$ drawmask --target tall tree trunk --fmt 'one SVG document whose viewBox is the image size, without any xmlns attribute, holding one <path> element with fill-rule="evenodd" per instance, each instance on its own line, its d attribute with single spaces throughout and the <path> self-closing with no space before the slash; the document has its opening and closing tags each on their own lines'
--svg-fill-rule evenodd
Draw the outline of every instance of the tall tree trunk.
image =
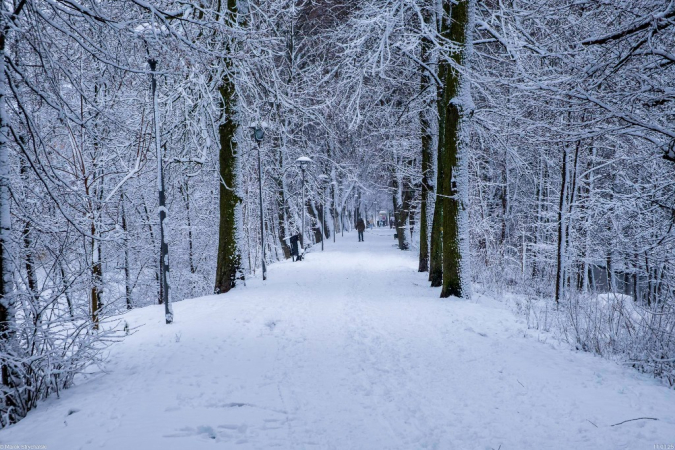
<svg viewBox="0 0 675 450">
<path fill-rule="evenodd" d="M 313 241 L 316 244 L 320 243 L 322 239 L 322 234 L 320 217 L 320 207 L 312 199 L 308 199 L 308 204 L 307 213 L 310 218 L 310 225 L 309 227 L 314 238 Z"/>
<path fill-rule="evenodd" d="M 407 239 L 406 226 L 409 217 L 411 198 L 411 193 L 410 189 L 406 187 L 406 182 L 402 180 L 400 181 L 395 179 L 394 183 L 395 191 L 393 199 L 395 212 L 394 214 L 396 225 L 396 232 L 398 240 L 399 250 L 408 250 L 409 244 Z"/>
<path fill-rule="evenodd" d="M 595 175 L 592 170 L 596 163 L 595 152 L 595 146 L 592 142 L 586 167 L 587 176 L 585 193 L 586 199 L 583 203 L 583 207 L 585 219 L 584 230 L 583 270 L 584 280 L 582 287 L 584 294 L 594 289 L 594 281 L 592 275 L 593 271 L 592 269 L 594 265 L 591 261 L 592 244 L 591 240 L 592 236 L 592 222 L 590 212 L 590 205 L 594 205 L 594 183 Z"/>
<path fill-rule="evenodd" d="M 281 145 L 277 145 L 278 151 L 280 175 L 275 179 L 277 190 L 277 218 L 279 238 L 279 242 L 285 259 L 291 258 L 290 240 L 289 240 L 290 236 L 287 235 L 287 210 L 286 193 L 284 177 L 284 161 L 282 147 Z"/>
<path fill-rule="evenodd" d="M 337 196 L 338 195 L 337 184 L 338 186 L 335 168 L 333 167 L 331 170 L 331 195 L 332 201 L 331 214 L 333 221 L 333 230 L 334 234 L 333 237 L 334 241 L 337 233 L 341 232 L 341 225 L 338 219 L 341 219 L 341 215 L 339 211 Z"/>
<path fill-rule="evenodd" d="M 190 271 L 191 275 L 196 273 L 196 268 L 194 262 L 194 249 L 192 228 L 191 223 L 190 200 L 190 196 L 188 180 L 186 179 L 180 187 L 180 189 L 184 199 L 186 211 L 186 217 L 188 236 L 188 259 Z"/>
<path fill-rule="evenodd" d="M 32 226 L 30 220 L 29 220 L 24 223 L 24 228 L 22 233 L 25 253 L 25 264 L 28 287 L 29 292 L 33 300 L 37 302 L 39 297 L 38 294 L 38 284 L 35 269 L 34 259 L 32 251 Z"/>
<path fill-rule="evenodd" d="M 429 255 L 428 216 L 427 205 L 429 194 L 430 181 L 429 176 L 431 171 L 432 133 L 429 113 L 423 109 L 420 113 L 421 135 L 421 145 L 422 159 L 421 163 L 422 177 L 420 213 L 420 239 L 418 272 L 427 272 L 429 269 Z M 422 40 L 422 44 L 421 52 L 422 62 L 427 65 L 431 60 L 431 41 L 425 36 Z M 425 67 L 421 71 L 421 84 L 420 88 L 422 93 L 431 88 L 431 78 Z M 423 15 L 425 23 L 429 24 L 430 20 L 430 11 L 425 10 Z"/>
<path fill-rule="evenodd" d="M 100 241 L 96 236 L 97 230 L 95 222 L 92 220 L 91 229 L 91 233 L 92 237 L 91 242 L 91 249 L 92 253 L 91 258 L 92 263 L 91 276 L 91 295 L 90 300 L 91 316 L 94 330 L 99 329 L 99 315 L 102 292 L 101 293 L 102 270 L 99 248 L 100 246 Z"/>
<path fill-rule="evenodd" d="M 225 293 L 236 286 L 237 279 L 241 273 L 241 255 L 237 240 L 237 216 L 236 212 L 241 200 L 237 195 L 236 189 L 238 184 L 237 179 L 238 159 L 236 134 L 238 125 L 236 121 L 236 95 L 234 81 L 230 75 L 226 75 L 219 89 L 224 120 L 219 127 L 219 145 L 220 203 L 219 239 L 216 274 L 215 293 Z M 237 5 L 236 0 L 227 0 L 227 13 L 232 23 L 236 23 Z M 233 70 L 231 61 L 227 59 L 226 65 L 230 74 Z"/>
<path fill-rule="evenodd" d="M 420 209 L 420 244 L 418 270 L 420 272 L 427 272 L 429 269 L 429 247 L 428 224 L 428 214 L 427 205 L 429 188 L 428 187 L 428 179 L 426 175 L 428 171 L 429 162 L 427 160 L 430 156 L 423 154 L 422 161 L 423 173 L 421 198 Z"/>
<path fill-rule="evenodd" d="M 558 304 L 563 294 L 564 286 L 564 258 L 565 250 L 564 246 L 566 233 L 564 224 L 566 207 L 568 184 L 567 151 L 566 144 L 564 144 L 562 158 L 562 175 L 559 202 L 559 207 L 557 213 L 558 222 L 557 227 L 557 239 L 556 262 L 556 275 L 555 298 L 556 304 Z"/>
<path fill-rule="evenodd" d="M 147 203 L 144 196 L 142 196 L 143 213 L 145 217 L 145 221 L 148 227 L 149 235 L 154 249 L 156 244 L 152 223 L 149 212 L 147 207 Z M 158 294 L 157 303 L 162 305 L 162 291 L 161 293 L 162 286 L 160 282 L 159 267 L 158 264 L 155 268 L 155 280 L 157 284 L 158 288 Z"/>
<path fill-rule="evenodd" d="M 5 72 L 5 41 L 8 28 L 6 10 L 6 2 L 1 2 L 0 7 L 0 352 L 10 357 L 14 354 L 15 298 L 12 258 L 10 254 L 11 237 L 10 194 L 10 176 L 8 139 L 9 123 L 6 108 L 7 82 Z M 2 360 L 0 370 L 0 379 L 2 383 L 0 390 L 0 428 L 9 424 L 4 422 L 6 416 L 11 424 L 21 418 L 23 414 L 21 409 L 17 409 L 20 405 L 20 398 L 17 394 L 20 381 L 14 377 L 13 370 L 7 360 Z"/>
<path fill-rule="evenodd" d="M 436 195 L 430 240 L 429 280 L 432 287 L 438 287 L 442 285 L 443 266 L 442 265 L 442 216 L 442 202 L 439 196 Z M 436 194 L 441 190 L 442 182 L 441 177 L 441 164 L 439 160 L 437 172 L 439 177 L 435 186 Z"/>
<path fill-rule="evenodd" d="M 58 262 L 61 281 L 62 288 L 64 296 L 65 296 L 69 312 L 71 319 L 75 318 L 74 317 L 74 311 L 72 302 L 69 291 L 70 289 L 67 282 L 67 278 L 65 270 L 62 259 L 63 254 L 58 255 Z"/>
<path fill-rule="evenodd" d="M 132 294 L 129 259 L 129 244 L 128 229 L 124 195 L 124 191 L 121 190 L 120 197 L 121 226 L 124 233 L 123 243 L 124 247 L 124 265 L 125 287 L 125 292 L 126 308 L 129 310 L 133 309 L 133 305 L 131 296 Z"/>
<path fill-rule="evenodd" d="M 564 222 L 565 240 L 565 244 L 564 248 L 567 253 L 570 246 L 570 232 L 572 221 L 572 214 L 576 198 L 577 185 L 578 167 L 578 159 L 581 146 L 581 141 L 576 142 L 573 165 L 569 174 L 570 179 L 566 204 L 567 204 L 566 219 Z M 567 271 L 563 270 L 567 273 L 567 285 L 572 286 L 571 279 L 570 281 L 572 271 Z"/>
<path fill-rule="evenodd" d="M 443 192 L 445 175 L 444 164 L 444 141 L 446 116 L 447 92 L 445 85 L 438 85 L 436 95 L 436 105 L 438 117 L 438 136 L 436 161 L 437 163 L 434 208 L 430 241 L 429 281 L 432 287 L 438 287 L 442 285 L 443 271 L 443 242 L 442 238 L 443 218 L 443 198 L 439 194 Z M 442 4 L 442 10 L 437 12 L 438 16 L 436 21 L 439 33 L 445 39 L 450 39 L 450 19 L 452 6 L 450 1 L 444 0 Z M 437 69 L 437 78 L 443 82 L 449 69 L 445 59 L 439 58 Z"/>
<path fill-rule="evenodd" d="M 92 164 L 92 174 L 86 173 L 84 166 L 82 168 L 85 192 L 89 202 L 90 216 L 91 223 L 90 226 L 91 238 L 90 242 L 91 250 L 91 278 L 90 311 L 94 331 L 99 328 L 99 313 L 102 306 L 102 267 L 100 246 L 101 242 L 99 233 L 101 232 L 98 222 L 101 216 L 101 203 L 99 200 L 102 193 L 102 189 L 103 179 L 98 179 L 102 172 L 99 167 L 100 144 L 98 139 L 94 139 L 91 156 Z M 100 108 L 104 105 L 101 97 L 105 95 L 104 87 L 97 83 L 94 86 L 94 97 L 95 101 Z M 98 113 L 93 123 L 94 128 L 98 129 Z M 84 153 L 84 143 L 82 149 Z"/>
<path fill-rule="evenodd" d="M 39 301 L 38 288 L 38 283 L 35 271 L 34 257 L 32 247 L 32 224 L 30 220 L 27 220 L 24 224 L 24 228 L 22 234 L 24 247 L 25 259 L 26 276 L 29 292 L 34 302 Z M 20 173 L 23 183 L 27 185 L 29 182 L 27 177 L 28 167 L 27 163 L 24 158 L 21 158 L 21 162 Z M 26 142 L 22 135 L 19 139 L 23 142 Z"/>
<path fill-rule="evenodd" d="M 358 219 L 361 218 L 361 193 L 360 189 L 357 188 L 356 193 L 354 207 L 354 219 L 352 223 L 355 224 Z"/>
<path fill-rule="evenodd" d="M 174 315 L 172 307 L 170 267 L 167 224 L 168 222 L 168 210 L 166 207 L 165 186 L 163 162 L 163 148 L 165 154 L 166 148 L 160 144 L 160 134 L 159 111 L 157 99 L 155 70 L 157 62 L 151 58 L 148 62 L 150 66 L 152 78 L 152 94 L 153 108 L 154 136 L 157 164 L 157 178 L 159 221 L 159 228 L 160 248 L 159 257 L 161 296 L 162 302 L 165 307 L 165 320 L 166 324 L 172 324 Z"/>
<path fill-rule="evenodd" d="M 443 185 L 443 279 L 441 297 L 453 296 L 466 298 L 470 297 L 470 286 L 468 242 L 468 137 L 469 118 L 471 111 L 470 85 L 466 75 L 454 69 L 450 69 L 446 71 L 444 99 L 445 117 L 444 148 L 444 175 L 445 181 Z M 460 0 L 452 8 L 452 21 L 450 29 L 450 40 L 461 47 L 461 51 L 455 53 L 452 57 L 456 64 L 468 71 L 472 49 L 472 18 L 476 0 Z"/>
<path fill-rule="evenodd" d="M 537 209 L 536 214 L 536 218 L 534 228 L 534 237 L 532 255 L 531 257 L 532 261 L 532 267 L 531 274 L 532 278 L 537 278 L 539 275 L 539 252 L 538 245 L 541 239 L 540 235 L 542 231 L 542 209 L 544 186 L 544 176 L 543 159 L 540 155 L 539 160 L 539 172 L 538 181 L 534 183 L 536 187 L 535 189 L 536 205 Z"/>
<path fill-rule="evenodd" d="M 505 249 L 509 243 L 507 243 L 508 226 L 509 216 L 509 205 L 508 201 L 509 197 L 509 181 L 508 154 L 504 154 L 504 160 L 503 185 L 501 186 L 500 201 L 502 210 L 501 213 L 501 231 L 499 247 L 502 251 L 502 263 L 504 263 L 504 259 L 506 255 L 504 255 Z"/>
</svg>

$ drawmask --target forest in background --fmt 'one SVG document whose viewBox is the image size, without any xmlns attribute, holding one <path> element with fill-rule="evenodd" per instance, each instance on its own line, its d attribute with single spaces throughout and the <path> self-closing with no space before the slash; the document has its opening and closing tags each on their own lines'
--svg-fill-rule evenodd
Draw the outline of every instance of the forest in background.
<svg viewBox="0 0 675 450">
<path fill-rule="evenodd" d="M 399 249 L 419 252 L 419 267 L 444 296 L 470 297 L 472 288 L 490 294 L 515 293 L 531 327 L 558 330 L 576 348 L 620 359 L 675 385 L 674 235 L 675 105 L 675 2 L 651 0 L 362 0 L 198 0 L 3 0 L 0 4 L 0 310 L 0 427 L 21 419 L 37 402 L 71 385 L 75 375 L 101 362 L 104 348 L 125 335 L 120 316 L 127 309 L 227 291 L 261 274 L 263 229 L 267 264 L 290 258 L 289 238 L 301 232 L 306 247 L 352 230 L 357 218 L 394 217 Z M 304 201 L 301 169 L 295 160 L 308 156 Z M 256 125 L 265 131 L 259 147 L 251 133 Z"/>
</svg>

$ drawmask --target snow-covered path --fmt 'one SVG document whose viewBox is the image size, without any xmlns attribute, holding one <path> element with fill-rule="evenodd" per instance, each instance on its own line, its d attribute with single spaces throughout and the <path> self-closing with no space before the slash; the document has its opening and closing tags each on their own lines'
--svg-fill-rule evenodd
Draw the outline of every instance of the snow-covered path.
<svg viewBox="0 0 675 450">
<path fill-rule="evenodd" d="M 355 234 L 327 243 L 325 253 L 316 250 L 302 263 L 282 262 L 269 267 L 269 281 L 251 280 L 248 286 L 224 295 L 192 299 L 175 304 L 176 323 L 166 326 L 160 305 L 132 311 L 125 317 L 131 326 L 144 326 L 112 350 L 106 374 L 100 374 L 44 403 L 20 423 L 0 432 L 0 444 L 46 445 L 48 450 L 103 449 L 371 449 L 653 449 L 655 444 L 675 444 L 675 393 L 649 378 L 611 362 L 551 345 L 550 337 L 528 333 L 523 323 L 501 304 L 484 297 L 472 302 L 438 298 L 439 290 L 427 288 L 426 274 L 417 274 L 414 253 L 396 251 L 390 230 L 367 231 L 364 243 L 358 243 Z M 610 425 L 643 416 L 659 419 L 628 422 L 614 427 Z"/>
</svg>

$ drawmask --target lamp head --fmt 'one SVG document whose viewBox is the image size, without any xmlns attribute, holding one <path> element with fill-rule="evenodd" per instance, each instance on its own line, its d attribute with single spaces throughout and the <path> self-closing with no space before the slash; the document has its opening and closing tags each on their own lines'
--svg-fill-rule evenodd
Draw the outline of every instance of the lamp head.
<svg viewBox="0 0 675 450">
<path fill-rule="evenodd" d="M 306 168 L 308 164 L 312 163 L 312 161 L 309 157 L 303 156 L 301 157 L 299 157 L 296 161 L 304 171 L 305 167 Z"/>
<path fill-rule="evenodd" d="M 256 126 L 254 129 L 253 136 L 254 138 L 258 143 L 262 142 L 263 139 L 265 134 L 263 129 L 260 126 Z"/>
</svg>

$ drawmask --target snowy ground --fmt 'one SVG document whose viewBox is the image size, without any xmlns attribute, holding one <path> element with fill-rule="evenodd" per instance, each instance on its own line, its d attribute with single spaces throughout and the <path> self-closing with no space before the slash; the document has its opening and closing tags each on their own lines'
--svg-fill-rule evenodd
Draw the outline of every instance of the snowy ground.
<svg viewBox="0 0 675 450">
<path fill-rule="evenodd" d="M 554 347 L 547 336 L 527 333 L 523 322 L 501 304 L 486 298 L 470 301 L 438 298 L 439 290 L 427 288 L 426 275 L 417 273 L 414 254 L 395 250 L 391 231 L 366 231 L 365 242 L 359 244 L 355 234 L 327 243 L 325 253 L 315 250 L 302 263 L 278 263 L 269 267 L 269 281 L 252 280 L 248 286 L 225 295 L 186 300 L 175 305 L 176 323 L 166 326 L 160 305 L 132 311 L 126 317 L 131 326 L 142 326 L 137 333 L 112 349 L 106 374 L 100 374 L 44 403 L 20 423 L 0 432 L 0 444 L 46 445 L 48 450 L 103 449 L 371 449 L 653 449 L 656 444 L 675 444 L 675 392 L 634 371 L 590 355 Z M 658 418 L 613 425 L 623 421 L 645 417 Z"/>
</svg>

